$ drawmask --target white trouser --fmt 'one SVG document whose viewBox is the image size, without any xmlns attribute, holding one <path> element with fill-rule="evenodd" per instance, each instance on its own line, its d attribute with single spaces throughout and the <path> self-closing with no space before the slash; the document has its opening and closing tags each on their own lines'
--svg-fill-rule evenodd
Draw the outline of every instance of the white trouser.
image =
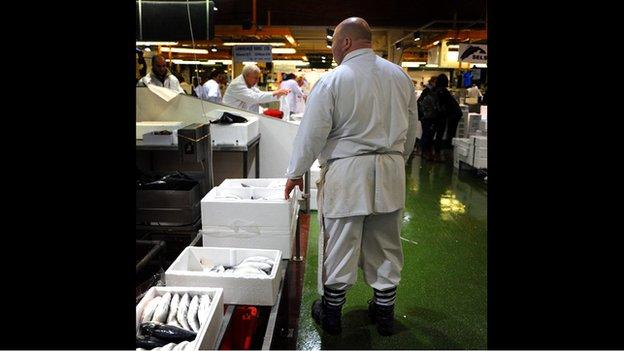
<svg viewBox="0 0 624 351">
<path fill-rule="evenodd" d="M 400 235 L 402 220 L 402 210 L 389 213 L 339 218 L 323 218 L 324 223 L 324 247 L 322 280 L 324 285 L 332 289 L 342 290 L 350 287 L 356 282 L 358 266 L 363 269 L 365 282 L 374 289 L 383 290 L 397 286 L 400 280 L 400 275 L 403 265 L 403 256 Z"/>
</svg>

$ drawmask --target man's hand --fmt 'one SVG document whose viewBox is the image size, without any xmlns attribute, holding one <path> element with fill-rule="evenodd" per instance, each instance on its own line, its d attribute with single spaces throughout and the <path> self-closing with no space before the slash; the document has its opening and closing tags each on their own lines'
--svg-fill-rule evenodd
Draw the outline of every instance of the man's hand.
<svg viewBox="0 0 624 351">
<path fill-rule="evenodd" d="M 299 190 L 303 190 L 303 178 L 299 178 L 297 179 L 288 179 L 286 183 L 285 190 L 285 199 L 287 200 L 290 198 L 289 195 L 292 190 L 293 190 L 295 186 L 299 186 Z"/>
<path fill-rule="evenodd" d="M 278 97 L 289 94 L 290 93 L 290 89 L 280 89 L 273 92 L 273 96 Z"/>
</svg>

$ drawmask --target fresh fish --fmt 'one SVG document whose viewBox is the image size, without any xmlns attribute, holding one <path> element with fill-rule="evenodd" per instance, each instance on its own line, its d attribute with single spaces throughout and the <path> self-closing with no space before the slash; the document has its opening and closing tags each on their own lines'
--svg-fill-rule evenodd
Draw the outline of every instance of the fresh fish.
<svg viewBox="0 0 624 351">
<path fill-rule="evenodd" d="M 249 266 L 241 266 L 243 267 L 236 268 L 233 273 L 236 275 L 261 275 L 266 276 L 265 272 L 259 269 Z"/>
<path fill-rule="evenodd" d="M 176 293 L 177 294 L 174 294 L 171 300 L 169 311 L 167 319 L 167 324 L 171 323 L 172 321 L 176 321 L 177 326 L 180 326 L 179 325 L 176 320 L 176 314 L 180 300 L 180 295 Z"/>
<path fill-rule="evenodd" d="M 139 348 L 143 348 L 149 350 L 153 349 L 157 347 L 163 346 L 167 344 L 167 342 L 156 337 L 150 336 L 137 336 L 136 341 L 136 346 Z"/>
<path fill-rule="evenodd" d="M 226 270 L 225 269 L 223 265 L 219 265 L 211 268 L 210 272 L 222 273 Z"/>
<path fill-rule="evenodd" d="M 207 320 L 209 312 L 209 308 L 211 301 L 211 297 L 207 294 L 201 295 L 198 312 L 198 317 L 200 325 L 201 326 Z"/>
<path fill-rule="evenodd" d="M 247 261 L 249 262 L 244 262 L 238 265 L 238 267 L 240 267 L 249 266 L 263 271 L 268 274 L 271 272 L 273 265 L 268 263 L 263 262 Z"/>
<path fill-rule="evenodd" d="M 161 348 L 161 351 L 171 351 L 177 344 L 172 342 L 167 344 Z"/>
<path fill-rule="evenodd" d="M 184 349 L 189 343 L 188 341 L 184 341 L 180 343 L 173 348 L 172 351 L 179 351 L 184 350 Z"/>
<path fill-rule="evenodd" d="M 197 332 L 199 329 L 198 315 L 199 301 L 199 295 L 195 295 L 192 299 L 189 306 L 187 318 L 188 322 L 189 325 L 194 332 Z"/>
<path fill-rule="evenodd" d="M 171 292 L 166 292 L 162 297 L 156 309 L 153 314 L 152 321 L 161 323 L 165 323 L 167 319 L 168 312 L 172 296 Z"/>
<path fill-rule="evenodd" d="M 204 270 L 209 270 L 213 268 L 215 266 L 213 262 L 205 258 L 200 258 L 200 264 Z"/>
<path fill-rule="evenodd" d="M 273 265 L 273 260 L 267 257 L 263 256 L 253 256 L 251 257 L 246 258 L 240 263 L 245 262 L 264 262 Z"/>
<path fill-rule="evenodd" d="M 193 350 L 195 346 L 196 341 L 192 341 L 190 342 L 186 345 L 185 346 L 183 349 L 184 351 L 189 350 Z"/>
<path fill-rule="evenodd" d="M 141 320 L 142 323 L 150 321 L 152 319 L 154 312 L 158 306 L 159 303 L 162 297 L 160 296 L 156 296 L 156 297 L 149 301 L 143 311 L 142 317 Z"/>
<path fill-rule="evenodd" d="M 189 325 L 188 324 L 187 320 L 187 316 L 189 304 L 189 297 L 188 293 L 185 293 L 180 300 L 178 307 L 178 310 L 176 316 L 178 322 L 184 329 L 191 330 Z"/>
<path fill-rule="evenodd" d="M 167 325 L 169 325 L 181 328 L 183 327 L 177 322 L 177 319 L 174 315 L 174 319 L 173 319 L 169 322 L 167 322 Z"/>
<path fill-rule="evenodd" d="M 164 340 L 170 342 L 178 342 L 186 340 L 194 340 L 197 335 L 197 333 L 180 328 L 169 325 L 165 325 L 154 322 L 148 322 L 140 325 L 140 330 L 143 335 L 147 335 L 155 337 L 159 339 Z"/>
</svg>

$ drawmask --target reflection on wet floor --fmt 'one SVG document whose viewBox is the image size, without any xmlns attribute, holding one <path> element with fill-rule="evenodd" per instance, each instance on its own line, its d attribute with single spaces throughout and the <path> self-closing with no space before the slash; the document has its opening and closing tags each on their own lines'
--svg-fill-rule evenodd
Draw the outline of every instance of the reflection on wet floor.
<svg viewBox="0 0 624 351">
<path fill-rule="evenodd" d="M 406 205 L 403 217 L 402 241 L 405 259 L 395 312 L 395 317 L 398 333 L 391 337 L 381 337 L 367 318 L 367 302 L 372 296 L 372 291 L 364 282 L 360 271 L 357 284 L 348 291 L 346 304 L 343 309 L 343 333 L 339 336 L 326 335 L 314 323 L 310 315 L 311 303 L 318 297 L 316 288 L 318 223 L 313 217 L 311 221 L 297 348 L 306 350 L 327 349 L 416 349 L 487 348 L 487 188 L 480 179 L 458 173 L 451 164 L 426 162 L 416 158 L 406 165 L 407 184 Z"/>
</svg>

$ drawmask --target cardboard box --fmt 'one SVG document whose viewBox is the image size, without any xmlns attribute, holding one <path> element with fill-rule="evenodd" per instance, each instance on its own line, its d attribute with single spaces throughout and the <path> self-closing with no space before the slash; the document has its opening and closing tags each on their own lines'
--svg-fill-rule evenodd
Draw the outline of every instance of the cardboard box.
<svg viewBox="0 0 624 351">
<path fill-rule="evenodd" d="M 218 333 L 222 323 L 224 312 L 224 297 L 222 288 L 206 287 L 181 287 L 183 286 L 173 287 L 168 286 L 166 287 L 157 286 L 149 289 L 136 307 L 136 332 L 139 333 L 140 319 L 144 309 L 149 301 L 157 296 L 161 296 L 168 292 L 181 294 L 188 293 L 190 296 L 207 294 L 211 296 L 211 302 L 207 319 L 201 326 L 195 339 L 193 351 L 214 349 L 220 345 L 216 345 Z"/>
<path fill-rule="evenodd" d="M 223 303 L 228 304 L 271 306 L 276 303 L 281 281 L 280 268 L 282 257 L 282 252 L 278 250 L 269 250 L 214 247 L 187 247 L 164 273 L 167 286 L 191 286 L 204 287 L 217 286 L 223 289 Z M 273 259 L 274 263 L 269 276 L 259 276 L 253 275 L 243 276 L 222 275 L 212 272 L 204 272 L 199 259 L 205 259 L 216 265 L 233 266 L 239 264 L 244 259 L 253 256 L 264 256 Z"/>
</svg>

